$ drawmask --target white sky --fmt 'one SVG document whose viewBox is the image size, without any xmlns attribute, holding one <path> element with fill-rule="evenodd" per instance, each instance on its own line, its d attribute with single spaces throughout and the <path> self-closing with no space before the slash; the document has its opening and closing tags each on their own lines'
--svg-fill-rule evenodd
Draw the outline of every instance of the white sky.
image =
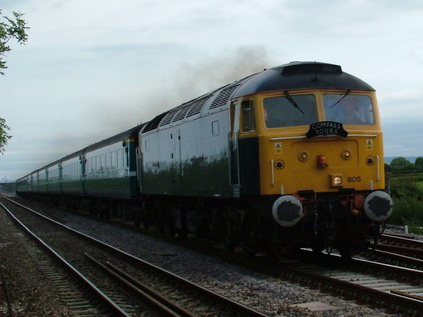
<svg viewBox="0 0 423 317">
<path fill-rule="evenodd" d="M 13 136 L 0 159 L 0 181 L 16 179 L 50 162 L 95 142 L 113 135 L 152 118 L 158 114 L 204 93 L 257 71 L 292 61 L 317 61 L 338 64 L 347 72 L 364 80 L 377 90 L 384 131 L 385 156 L 423 156 L 423 1 L 417 0 L 236 0 L 207 0 L 197 1 L 175 0 L 124 0 L 116 1 L 94 0 L 1 0 L 2 15 L 12 17 L 12 11 L 23 12 L 30 28 L 28 44 L 20 46 L 14 42 L 6 58 L 8 68 L 0 79 L 0 117 L 5 118 Z"/>
</svg>

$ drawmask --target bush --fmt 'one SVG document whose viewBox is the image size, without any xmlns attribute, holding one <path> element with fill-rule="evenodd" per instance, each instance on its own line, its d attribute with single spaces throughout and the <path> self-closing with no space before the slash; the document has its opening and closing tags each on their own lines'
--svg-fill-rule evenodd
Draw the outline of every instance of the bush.
<svg viewBox="0 0 423 317">
<path fill-rule="evenodd" d="M 409 199 L 394 199 L 393 204 L 394 202 L 394 210 L 392 214 L 389 219 L 389 223 L 397 225 L 406 225 L 410 226 L 412 225 L 419 226 L 423 226 L 423 202 L 419 200 L 413 199 L 407 198 Z"/>
<path fill-rule="evenodd" d="M 401 199 L 405 199 L 407 198 L 421 200 L 423 197 L 423 189 L 417 182 L 416 184 L 417 179 L 415 176 L 409 177 L 399 177 L 392 180 L 391 179 L 390 190 L 391 197 Z"/>
<path fill-rule="evenodd" d="M 419 179 L 414 176 L 410 176 L 406 177 L 398 177 L 391 180 L 391 197 L 393 198 L 394 210 L 388 221 L 391 224 L 404 226 L 407 225 L 410 232 L 421 234 L 423 233 L 423 187 L 420 183 L 416 183 Z"/>
</svg>

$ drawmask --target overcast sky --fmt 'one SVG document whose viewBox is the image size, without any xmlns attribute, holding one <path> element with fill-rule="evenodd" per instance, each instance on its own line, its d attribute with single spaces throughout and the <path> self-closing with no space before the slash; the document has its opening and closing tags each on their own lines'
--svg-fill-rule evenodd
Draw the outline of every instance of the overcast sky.
<svg viewBox="0 0 423 317">
<path fill-rule="evenodd" d="M 204 93 L 257 71 L 292 61 L 317 61 L 340 64 L 344 71 L 361 78 L 377 90 L 384 132 L 385 156 L 423 156 L 423 0 L 371 0 L 209 0 L 197 1 L 175 0 L 124 0 L 116 1 L 94 0 L 1 0 L 2 15 L 12 17 L 12 11 L 22 12 L 30 28 L 27 45 L 12 43 L 12 50 L 6 57 L 8 68 L 0 79 L 0 117 L 5 118 L 13 136 L 0 159 L 0 180 L 14 180 L 63 156 L 150 119 L 158 114 Z"/>
</svg>

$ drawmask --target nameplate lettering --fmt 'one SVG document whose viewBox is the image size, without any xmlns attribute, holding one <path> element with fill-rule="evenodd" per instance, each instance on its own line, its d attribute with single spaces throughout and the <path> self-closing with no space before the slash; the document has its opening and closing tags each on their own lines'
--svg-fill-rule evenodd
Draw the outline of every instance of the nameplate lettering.
<svg viewBox="0 0 423 317">
<path fill-rule="evenodd" d="M 306 137 L 309 139 L 320 136 L 339 136 L 345 138 L 347 137 L 348 133 L 348 132 L 344 130 L 343 125 L 342 123 L 331 121 L 322 121 L 320 122 L 316 122 L 312 124 L 310 124 L 310 127 L 307 133 L 306 132 Z"/>
</svg>

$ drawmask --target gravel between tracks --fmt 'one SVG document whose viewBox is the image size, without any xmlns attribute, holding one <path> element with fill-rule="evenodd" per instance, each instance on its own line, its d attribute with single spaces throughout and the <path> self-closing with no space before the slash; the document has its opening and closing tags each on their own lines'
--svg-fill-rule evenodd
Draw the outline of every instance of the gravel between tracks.
<svg viewBox="0 0 423 317">
<path fill-rule="evenodd" d="M 28 239 L 11 221 L 2 208 L 0 211 L 0 263 L 15 316 L 74 316 L 58 295 L 55 289 L 51 287 L 48 279 L 46 278 L 37 264 L 37 262 L 47 258 L 45 254 L 41 253 L 33 241 Z M 0 303 L 0 308 L 6 304 Z"/>
<path fill-rule="evenodd" d="M 401 316 L 392 314 L 387 314 L 382 310 L 374 309 L 359 305 L 354 302 L 330 295 L 320 291 L 307 288 L 278 279 L 272 279 L 259 273 L 253 272 L 225 262 L 219 259 L 151 238 L 135 232 L 82 217 L 61 212 L 57 212 L 55 216 L 65 222 L 68 226 L 84 232 L 115 246 L 120 249 L 155 263 L 217 292 L 234 298 L 245 304 L 250 305 L 272 316 L 322 316 L 326 317 L 367 316 Z M 0 258 L 1 268 L 5 276 L 17 316 L 74 316 L 63 303 L 34 260 L 34 256 L 41 256 L 34 249 L 33 242 L 29 242 L 23 234 L 18 233 L 8 217 L 1 210 L 0 215 Z M 303 305 L 307 308 L 295 305 Z"/>
</svg>

